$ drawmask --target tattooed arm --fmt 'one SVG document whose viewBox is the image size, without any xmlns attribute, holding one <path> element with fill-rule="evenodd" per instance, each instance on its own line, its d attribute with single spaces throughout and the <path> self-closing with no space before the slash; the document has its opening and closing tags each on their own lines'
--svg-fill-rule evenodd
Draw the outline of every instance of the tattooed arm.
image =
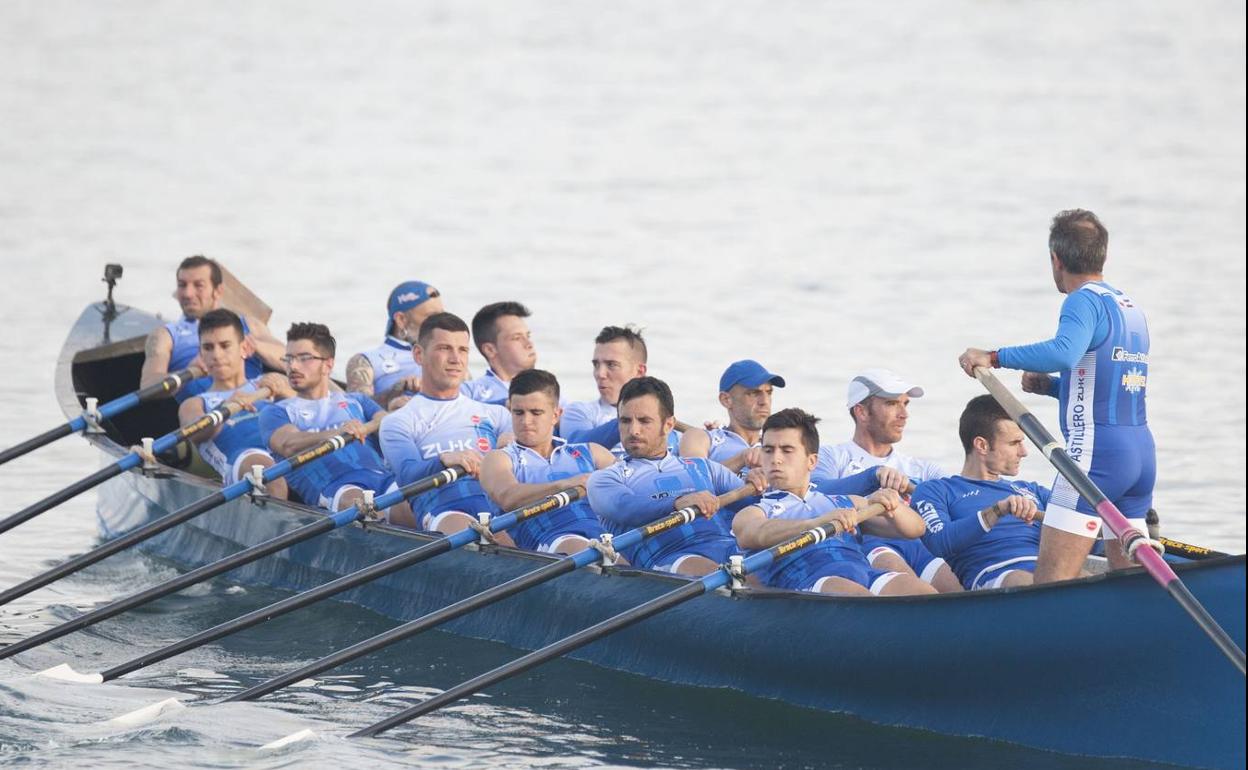
<svg viewBox="0 0 1248 770">
<path fill-rule="evenodd" d="M 168 367 L 173 346 L 173 341 L 168 331 L 163 327 L 159 327 L 150 332 L 145 342 L 144 351 L 145 357 L 141 372 L 140 387 L 144 387 L 159 381 L 168 374 Z"/>
</svg>

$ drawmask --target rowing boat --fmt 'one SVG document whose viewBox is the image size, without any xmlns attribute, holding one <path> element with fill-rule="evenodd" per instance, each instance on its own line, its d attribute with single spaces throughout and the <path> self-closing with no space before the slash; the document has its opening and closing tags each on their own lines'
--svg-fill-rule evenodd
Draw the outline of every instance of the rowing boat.
<svg viewBox="0 0 1248 770">
<path fill-rule="evenodd" d="M 683 685 L 729 688 L 814 709 L 855 715 L 869 721 L 962 736 L 981 736 L 1068 754 L 1146 759 L 1200 767 L 1244 767 L 1244 681 L 1140 569 L 1043 586 L 924 597 L 848 598 L 768 590 L 719 591 L 583 648 L 572 656 L 591 663 Z M 673 589 L 685 578 L 615 567 L 577 571 L 450 623 L 447 631 L 533 650 Z M 67 416 L 79 415 L 88 395 L 105 401 L 136 388 L 146 334 L 162 321 L 136 308 L 90 304 L 69 332 L 57 364 L 56 395 Z M 547 555 L 489 546 L 453 552 L 340 595 L 339 599 L 407 621 L 551 562 Z M 387 525 L 349 526 L 228 573 L 231 581 L 299 592 L 431 541 L 430 536 Z M 196 567 L 323 517 L 323 511 L 292 503 L 245 496 L 144 543 L 143 549 L 186 567 Z M 163 466 L 126 472 L 100 486 L 97 510 L 102 537 L 113 538 L 204 497 L 219 487 L 215 481 L 183 469 Z M 1175 563 L 1187 586 L 1242 647 L 1245 635 L 1245 556 Z M 106 421 L 105 432 L 84 434 L 111 462 L 145 436 L 163 435 L 175 424 L 177 411 L 170 401 L 155 401 Z"/>
</svg>

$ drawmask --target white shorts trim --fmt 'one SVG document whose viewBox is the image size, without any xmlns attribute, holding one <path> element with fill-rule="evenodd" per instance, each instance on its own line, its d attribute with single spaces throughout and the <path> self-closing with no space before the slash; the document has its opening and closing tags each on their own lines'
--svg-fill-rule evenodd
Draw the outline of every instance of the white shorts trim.
<svg viewBox="0 0 1248 770">
<path fill-rule="evenodd" d="M 350 490 L 354 490 L 362 493 L 366 490 L 359 485 L 351 484 L 344 484 L 335 493 L 332 499 L 328 499 L 322 495 L 319 498 L 318 504 L 322 507 L 336 512 L 344 494 Z M 385 489 L 384 494 L 388 494 L 398 490 L 398 484 L 393 482 Z M 388 508 L 383 511 L 387 523 L 389 523 L 389 510 Z"/>
<path fill-rule="evenodd" d="M 986 574 L 998 569 L 1014 564 L 1026 562 L 1036 562 L 1037 556 L 1020 556 L 990 565 L 981 570 L 971 582 L 971 590 L 999 587 L 1000 576 L 989 582 L 989 584 L 981 585 L 980 582 Z M 1011 571 L 1018 571 L 1016 570 L 1007 570 L 1002 576 Z"/>
<path fill-rule="evenodd" d="M 874 580 L 868 590 L 874 595 L 880 596 L 884 588 L 895 578 L 903 574 L 898 572 L 887 572 Z"/>
<path fill-rule="evenodd" d="M 237 457 L 229 470 L 228 478 L 223 478 L 223 485 L 227 485 L 235 483 L 246 475 L 250 470 L 250 465 L 245 469 L 241 466 L 244 459 L 251 458 L 256 455 L 260 455 L 268 459 L 271 464 L 277 462 L 270 452 L 261 448 L 252 448 L 245 451 Z M 251 464 L 255 465 L 254 460 Z"/>
<path fill-rule="evenodd" d="M 941 567 L 948 563 L 941 557 L 934 557 L 925 567 L 922 572 L 918 577 L 922 580 L 930 585 Z"/>
<path fill-rule="evenodd" d="M 658 571 L 674 573 L 678 572 L 685 562 L 691 558 L 706 558 L 706 557 L 696 553 L 679 554 L 673 561 L 665 565 L 658 565 L 652 568 Z"/>
<path fill-rule="evenodd" d="M 984 590 L 1001 588 L 1006 578 L 1010 575 L 1017 572 L 1027 572 L 1024 570 L 1010 569 L 1001 573 L 987 583 L 982 585 L 973 586 L 971 590 Z"/>
<path fill-rule="evenodd" d="M 542 544 L 538 546 L 537 551 L 545 553 L 557 553 L 560 547 L 569 541 L 575 540 L 584 543 L 593 542 L 581 534 L 570 533 L 557 536 L 554 540 L 547 544 Z"/>
<path fill-rule="evenodd" d="M 453 515 L 461 515 L 469 517 L 475 521 L 477 516 L 465 511 L 451 510 L 447 510 L 436 514 L 426 513 L 422 515 L 421 520 L 422 529 L 426 531 L 435 531 L 446 518 Z"/>
<path fill-rule="evenodd" d="M 1102 540 L 1113 540 L 1117 538 L 1108 527 L 1104 525 L 1099 515 L 1091 515 L 1055 504 L 1051 500 L 1044 512 L 1043 526 L 1050 527 L 1065 532 L 1082 536 L 1089 539 L 1095 539 L 1099 536 Z M 1147 536 L 1147 526 L 1145 518 L 1127 520 L 1130 526 Z"/>
<path fill-rule="evenodd" d="M 869 561 L 873 566 L 876 559 L 885 554 L 892 554 L 904 559 L 897 551 L 887 546 L 879 545 L 872 549 L 867 554 L 868 563 Z"/>
</svg>

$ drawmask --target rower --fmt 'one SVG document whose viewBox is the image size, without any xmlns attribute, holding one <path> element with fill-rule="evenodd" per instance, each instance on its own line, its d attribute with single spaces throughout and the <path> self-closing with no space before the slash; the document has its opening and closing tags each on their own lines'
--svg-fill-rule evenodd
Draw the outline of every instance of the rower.
<svg viewBox="0 0 1248 770">
<path fill-rule="evenodd" d="M 784 378 L 771 373 L 755 360 L 734 361 L 720 377 L 718 401 L 728 412 L 729 419 L 727 427 L 706 430 L 698 429 L 687 430 L 680 439 L 680 456 L 685 457 L 707 457 L 736 472 L 761 466 L 760 436 L 762 427 L 771 412 L 773 389 L 786 387 Z"/>
<path fill-rule="evenodd" d="M 833 486 L 833 480 L 846 478 L 873 467 L 884 466 L 900 473 L 881 476 L 881 485 L 903 490 L 909 480 L 919 482 L 947 475 L 937 464 L 903 454 L 894 448 L 900 442 L 908 419 L 910 399 L 922 397 L 925 391 L 886 369 L 872 368 L 863 371 L 851 380 L 848 387 L 847 408 L 855 426 L 852 440 L 820 449 L 818 463 L 811 477 L 823 492 L 842 491 L 843 487 Z M 884 538 L 865 533 L 861 539 L 870 564 L 881 570 L 915 574 L 941 592 L 957 592 L 963 590 L 956 576 L 943 559 L 930 553 L 920 540 Z"/>
<path fill-rule="evenodd" d="M 604 447 L 591 443 L 571 444 L 553 434 L 561 415 L 559 383 L 553 374 L 537 368 L 519 372 L 510 382 L 508 401 L 514 441 L 485 455 L 481 467 L 481 485 L 501 510 L 514 510 L 572 486 L 586 486 L 591 472 L 614 465 L 615 457 Z M 588 502 L 582 498 L 568 506 L 522 522 L 508 532 L 519 548 L 570 555 L 585 549 L 605 531 Z"/>
<path fill-rule="evenodd" d="M 249 380 L 245 373 L 245 363 L 251 351 L 251 344 L 244 332 L 240 316 L 227 309 L 219 308 L 206 312 L 198 321 L 199 357 L 211 380 L 211 386 L 198 396 L 189 398 L 182 403 L 178 412 L 180 424 L 189 424 L 231 399 L 234 395 L 253 392 L 260 388 L 269 388 L 271 401 L 295 396 L 285 376 L 273 372 Z M 217 427 L 193 434 L 190 440 L 197 445 L 201 455 L 219 474 L 224 485 L 234 484 L 254 466 L 271 467 L 275 461 L 261 435 L 257 404 L 250 404 Z M 271 498 L 287 499 L 286 479 L 279 478 L 268 482 L 266 492 Z"/>
<path fill-rule="evenodd" d="M 183 313 L 181 318 L 154 329 L 146 338 L 140 384 L 146 386 L 158 382 L 170 372 L 180 370 L 199 362 L 198 320 L 206 313 L 221 307 L 224 294 L 223 273 L 216 260 L 197 255 L 182 260 L 176 271 L 176 289 L 174 293 Z M 246 364 L 246 377 L 253 378 L 263 374 L 266 365 L 271 369 L 280 370 L 284 349 L 280 341 L 274 338 L 263 321 L 257 318 L 243 315 L 241 319 L 245 335 L 249 342 L 250 351 Z M 185 385 L 175 396 L 179 403 L 209 388 L 212 378 L 205 375 Z"/>
<path fill-rule="evenodd" d="M 625 454 L 623 460 L 590 475 L 588 490 L 590 505 L 609 531 L 617 535 L 690 505 L 698 508 L 701 515 L 692 522 L 647 539 L 622 553 L 635 566 L 690 575 L 708 575 L 736 551 L 736 543 L 731 534 L 731 510 L 722 511 L 716 496 L 741 487 L 745 482 L 722 465 L 703 458 L 680 458 L 669 450 L 668 439 L 674 428 L 674 402 L 669 386 L 654 377 L 644 376 L 625 382 L 619 391 L 618 432 Z M 760 493 L 766 488 L 761 473 L 754 471 L 748 480 Z"/>
<path fill-rule="evenodd" d="M 927 525 L 923 541 L 931 552 L 946 559 L 966 590 L 1031 585 L 1040 543 L 1040 528 L 1033 523 L 1049 498 L 1049 490 L 1032 482 L 1002 479 L 1017 476 L 1022 458 L 1027 455 L 1025 434 L 991 395 L 981 395 L 970 400 L 960 417 L 959 434 L 966 455 L 961 475 L 922 482 L 915 491 L 911 503 Z"/>
<path fill-rule="evenodd" d="M 419 329 L 414 353 L 423 370 L 418 392 L 404 406 L 384 418 L 379 434 L 383 453 L 402 485 L 431 475 L 444 468 L 459 465 L 471 476 L 413 499 L 412 507 L 420 513 L 419 524 L 424 530 L 452 534 L 478 522 L 477 513 L 498 511 L 477 480 L 483 455 L 509 440 L 510 414 L 502 406 L 479 403 L 462 394 L 461 387 L 467 372 L 470 345 L 469 329 L 462 319 L 450 313 L 440 313 L 427 317 Z M 494 535 L 501 543 L 510 544 L 506 535 Z"/>
<path fill-rule="evenodd" d="M 387 322 L 384 340 L 374 348 L 355 354 L 348 360 L 346 370 L 347 390 L 368 396 L 388 410 L 396 409 L 418 390 L 421 368 L 414 358 L 412 347 L 422 322 L 432 314 L 444 312 L 443 303 L 439 291 L 425 282 L 414 280 L 399 284 L 390 292 L 387 302 Z"/>
<path fill-rule="evenodd" d="M 597 400 L 567 403 L 558 431 L 560 436 L 574 443 L 588 442 L 597 443 L 610 448 L 617 458 L 623 458 L 626 453 L 620 441 L 620 433 L 617 421 L 617 405 L 622 387 L 630 380 L 647 375 L 647 347 L 640 330 L 632 326 L 607 326 L 602 329 L 596 338 L 592 362 L 594 379 L 599 393 Z M 678 449 L 678 434 L 670 433 L 669 448 L 675 453 Z"/>
<path fill-rule="evenodd" d="M 1147 535 L 1146 515 L 1152 503 L 1156 469 L 1155 443 L 1147 422 L 1145 409 L 1150 340 L 1145 315 L 1132 298 L 1104 281 L 1103 273 L 1109 233 L 1091 211 L 1076 209 L 1058 213 L 1052 221 L 1049 239 L 1050 265 L 1057 290 L 1065 295 L 1056 336 L 1048 341 L 991 351 L 969 348 L 958 359 L 964 371 L 973 377 L 976 367 L 999 367 L 1024 370 L 1022 385 L 1025 391 L 1057 397 L 1066 452 L 1137 530 Z M 1098 535 L 1107 541 L 1105 549 L 1111 570 L 1133 566 L 1116 537 L 1063 475 L 1054 482 L 1051 500 L 1045 511 L 1035 581 L 1041 583 L 1077 577 Z M 1060 372 L 1058 380 L 1048 373 Z"/>
<path fill-rule="evenodd" d="M 274 403 L 259 412 L 261 436 L 274 454 L 283 458 L 294 456 L 346 431 L 361 439 L 293 471 L 286 477 L 289 485 L 305 503 L 336 511 L 364 503 L 366 491 L 379 495 L 397 488 L 394 479 L 366 432 L 364 423 L 383 411 L 373 400 L 359 393 L 330 392 L 330 376 L 335 362 L 336 342 L 327 326 L 317 323 L 294 323 L 288 331 L 284 363 L 294 396 Z M 398 524 L 412 521 L 410 509 L 405 502 L 388 508 L 387 515 Z"/>
<path fill-rule="evenodd" d="M 936 589 L 907 572 L 886 571 L 871 565 L 852 533 L 855 529 L 895 538 L 919 537 L 925 530 L 919 515 L 903 504 L 896 490 L 883 488 L 866 497 L 837 495 L 827 496 L 813 488 L 809 479 L 818 460 L 819 440 L 816 426 L 818 419 L 800 409 L 788 408 L 769 416 L 763 425 L 761 441 L 762 468 L 770 488 L 757 503 L 740 510 L 733 519 L 732 530 L 741 549 L 753 551 L 770 548 L 816 527 L 840 521 L 844 531 L 766 568 L 759 576 L 765 585 L 794 590 L 853 595 L 907 595 L 936 593 Z M 876 502 L 885 507 L 886 513 L 857 524 L 854 512 Z"/>
<path fill-rule="evenodd" d="M 481 403 L 506 405 L 508 386 L 515 375 L 536 365 L 537 353 L 531 339 L 531 333 L 525 320 L 532 314 L 524 305 L 513 301 L 491 303 L 483 307 L 473 316 L 471 327 L 475 345 L 487 362 L 488 368 L 482 376 L 464 383 L 462 389 L 465 395 Z"/>
</svg>

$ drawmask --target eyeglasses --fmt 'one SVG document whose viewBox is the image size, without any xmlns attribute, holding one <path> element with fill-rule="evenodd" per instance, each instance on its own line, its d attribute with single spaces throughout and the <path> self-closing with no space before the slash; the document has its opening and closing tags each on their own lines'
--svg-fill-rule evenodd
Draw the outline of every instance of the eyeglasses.
<svg viewBox="0 0 1248 770">
<path fill-rule="evenodd" d="M 304 353 L 305 354 L 283 356 L 280 360 L 288 367 L 296 362 L 301 365 L 305 365 L 312 361 L 327 361 L 329 357 L 315 355 Z"/>
</svg>

